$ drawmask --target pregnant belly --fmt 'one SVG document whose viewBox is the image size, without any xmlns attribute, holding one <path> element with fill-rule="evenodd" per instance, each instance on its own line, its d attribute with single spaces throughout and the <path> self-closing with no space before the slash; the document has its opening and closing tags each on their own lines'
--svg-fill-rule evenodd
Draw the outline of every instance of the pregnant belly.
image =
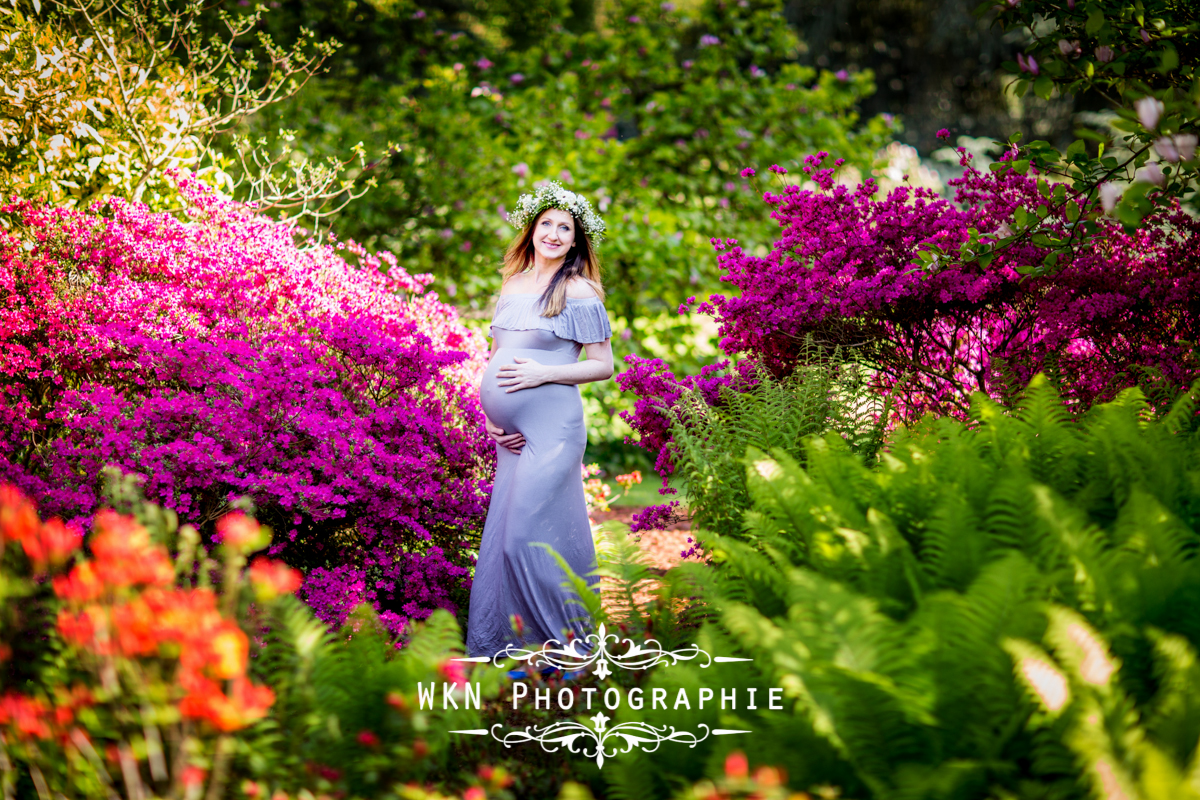
<svg viewBox="0 0 1200 800">
<path fill-rule="evenodd" d="M 486 370 L 481 384 L 480 395 L 481 404 L 489 419 L 508 433 L 520 432 L 529 440 L 544 431 L 551 431 L 564 425 L 582 424 L 582 405 L 578 388 L 573 385 L 550 383 L 506 393 L 506 388 L 498 385 L 497 373 L 500 367 L 513 363 L 515 357 L 529 358 L 542 364 L 559 364 L 574 363 L 576 359 L 571 354 L 551 351 L 501 348 L 494 355 Z"/>
</svg>

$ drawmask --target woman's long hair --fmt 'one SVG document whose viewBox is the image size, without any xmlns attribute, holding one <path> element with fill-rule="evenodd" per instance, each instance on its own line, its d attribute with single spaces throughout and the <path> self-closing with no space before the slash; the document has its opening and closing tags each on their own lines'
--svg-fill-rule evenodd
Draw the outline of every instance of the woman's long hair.
<svg viewBox="0 0 1200 800">
<path fill-rule="evenodd" d="M 604 298 L 599 261 L 579 218 L 573 215 L 575 229 L 575 241 L 565 257 L 564 261 L 540 297 L 541 315 L 547 317 L 557 316 L 566 306 L 568 281 L 579 276 L 591 285 L 600 299 Z M 534 217 L 526 227 L 512 242 L 506 252 L 501 272 L 503 281 L 533 265 L 535 254 L 533 240 L 536 227 L 544 211 Z"/>
</svg>

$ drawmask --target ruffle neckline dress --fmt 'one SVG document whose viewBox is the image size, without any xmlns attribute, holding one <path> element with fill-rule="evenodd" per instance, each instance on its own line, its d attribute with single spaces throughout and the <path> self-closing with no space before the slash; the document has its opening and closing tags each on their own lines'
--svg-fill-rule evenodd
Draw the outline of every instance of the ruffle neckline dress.
<svg viewBox="0 0 1200 800">
<path fill-rule="evenodd" d="M 526 442 L 519 455 L 497 445 L 497 470 L 471 591 L 467 632 L 467 654 L 494 656 L 509 645 L 537 648 L 553 639 L 564 645 L 570 632 L 580 639 L 592 631 L 573 590 L 562 587 L 566 575 L 542 544 L 548 545 L 596 590 L 595 556 L 581 478 L 581 466 L 587 439 L 579 387 L 555 382 L 513 392 L 497 385 L 497 371 L 518 356 L 546 364 L 576 363 L 583 345 L 611 339 L 611 325 L 600 298 L 568 298 L 564 310 L 555 317 L 542 317 L 539 294 L 510 294 L 500 296 L 491 327 L 497 348 L 485 372 L 480 389 L 481 404 L 489 419 L 508 433 L 521 432 Z M 524 626 L 518 638 L 510 620 L 518 614 Z"/>
</svg>

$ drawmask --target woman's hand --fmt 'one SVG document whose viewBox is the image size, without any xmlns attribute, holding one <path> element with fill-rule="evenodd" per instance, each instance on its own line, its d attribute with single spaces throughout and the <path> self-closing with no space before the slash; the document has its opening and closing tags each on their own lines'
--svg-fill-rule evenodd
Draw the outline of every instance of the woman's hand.
<svg viewBox="0 0 1200 800">
<path fill-rule="evenodd" d="M 528 358 L 514 357 L 514 363 L 501 366 L 497 372 L 498 385 L 505 388 L 506 394 L 522 389 L 533 388 L 551 381 L 550 365 L 543 365 Z"/>
<path fill-rule="evenodd" d="M 487 431 L 490 437 L 499 444 L 515 454 L 519 454 L 525 444 L 525 440 L 522 434 L 515 432 L 511 434 L 507 434 L 503 429 L 493 423 L 485 415 L 485 423 Z"/>
</svg>

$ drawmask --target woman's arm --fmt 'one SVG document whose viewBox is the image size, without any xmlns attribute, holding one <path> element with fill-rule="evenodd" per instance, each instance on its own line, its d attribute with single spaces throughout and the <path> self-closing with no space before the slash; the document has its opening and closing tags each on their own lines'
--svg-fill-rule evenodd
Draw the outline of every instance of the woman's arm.
<svg viewBox="0 0 1200 800">
<path fill-rule="evenodd" d="M 488 363 L 490 364 L 491 359 L 494 357 L 497 350 L 496 338 L 492 336 L 488 354 Z M 478 380 L 474 385 L 477 393 L 481 390 L 483 377 L 483 373 L 481 373 Z"/>
<path fill-rule="evenodd" d="M 602 342 L 584 344 L 585 360 L 573 364 L 559 365 L 540 364 L 531 359 L 515 357 L 512 364 L 501 366 L 497 373 L 498 383 L 507 393 L 548 383 L 559 383 L 573 385 L 610 379 L 614 371 L 611 340 L 607 339 Z"/>
</svg>

